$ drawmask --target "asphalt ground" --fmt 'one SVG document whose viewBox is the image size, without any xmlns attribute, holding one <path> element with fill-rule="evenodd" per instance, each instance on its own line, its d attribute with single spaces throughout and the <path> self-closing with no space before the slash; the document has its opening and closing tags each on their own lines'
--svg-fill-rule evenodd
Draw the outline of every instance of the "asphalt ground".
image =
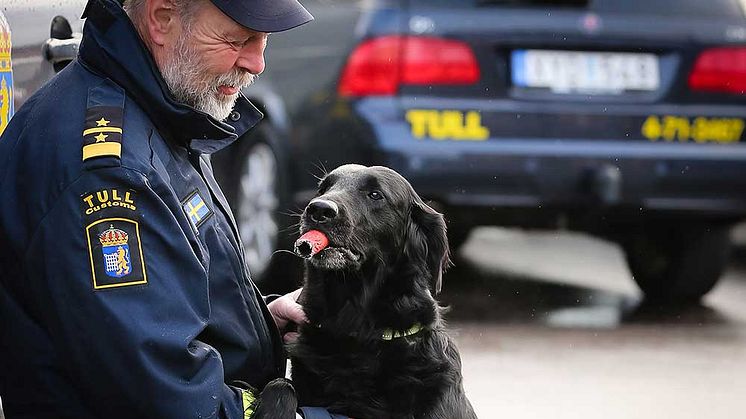
<svg viewBox="0 0 746 419">
<path fill-rule="evenodd" d="M 700 305 L 691 307 L 661 307 L 645 303 L 633 282 L 620 250 L 616 245 L 580 234 L 549 232 L 526 232 L 483 227 L 476 231 L 456 255 L 456 265 L 445 277 L 445 289 L 439 300 L 451 308 L 447 316 L 461 353 L 466 391 L 480 418 L 626 418 L 746 418 L 746 254 L 735 258 L 722 280 Z"/>
</svg>

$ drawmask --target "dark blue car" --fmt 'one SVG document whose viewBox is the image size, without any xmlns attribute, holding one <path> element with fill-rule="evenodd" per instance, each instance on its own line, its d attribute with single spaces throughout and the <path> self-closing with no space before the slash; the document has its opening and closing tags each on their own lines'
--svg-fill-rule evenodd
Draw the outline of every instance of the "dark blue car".
<svg viewBox="0 0 746 419">
<path fill-rule="evenodd" d="M 746 22 L 742 3 L 734 0 L 385 0 L 365 2 L 355 30 L 333 36 L 350 44 L 343 58 L 316 61 L 334 71 L 314 72 L 314 61 L 305 60 L 307 68 L 284 75 L 287 81 L 308 93 L 291 108 L 279 129 L 271 114 L 263 129 L 274 129 L 274 140 L 266 142 L 277 158 L 282 180 L 275 187 L 279 212 L 302 208 L 315 191 L 315 175 L 347 162 L 389 166 L 407 177 L 417 190 L 448 216 L 452 247 L 464 241 L 471 227 L 484 224 L 581 230 L 614 240 L 624 247 L 633 276 L 648 298 L 671 301 L 696 301 L 715 285 L 728 258 L 730 226 L 746 215 L 746 146 L 742 143 L 746 118 Z M 253 198 L 239 190 L 233 197 L 237 209 Z M 299 30 L 295 35 L 312 50 L 313 36 Z M 314 31 L 331 19 L 321 12 Z M 297 233 L 291 227 L 280 247 Z M 280 217 L 281 226 L 291 222 Z"/>
<path fill-rule="evenodd" d="M 472 226 L 487 224 L 536 228 L 567 228 L 586 231 L 621 243 L 635 279 L 648 297 L 665 301 L 697 300 L 714 286 L 728 258 L 730 225 L 743 219 L 746 211 L 746 146 L 741 144 L 746 116 L 746 21 L 741 0 L 303 0 L 317 20 L 297 30 L 271 36 L 267 72 L 244 93 L 264 111 L 267 119 L 234 147 L 215 157 L 215 166 L 235 210 L 251 271 L 266 289 L 291 286 L 279 279 L 297 277 L 295 257 L 274 251 L 289 248 L 297 233 L 289 213 L 301 210 L 315 191 L 315 175 L 344 163 L 383 164 L 398 170 L 448 216 L 452 248 L 463 242 Z M 0 114 L 11 115 L 10 92 L 17 108 L 49 77 L 75 57 L 83 0 L 66 1 L 62 10 L 50 2 L 35 4 L 11 0 L 3 11 L 13 32 L 13 84 L 9 84 L 9 68 L 1 69 L 6 83 Z"/>
</svg>

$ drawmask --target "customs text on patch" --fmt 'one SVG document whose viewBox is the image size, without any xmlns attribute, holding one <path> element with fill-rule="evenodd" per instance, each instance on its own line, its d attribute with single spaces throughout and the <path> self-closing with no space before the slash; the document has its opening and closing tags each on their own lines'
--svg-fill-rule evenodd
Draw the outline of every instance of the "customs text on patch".
<svg viewBox="0 0 746 419">
<path fill-rule="evenodd" d="M 99 218 L 101 213 L 110 216 L 114 214 L 119 215 L 125 215 L 125 218 L 132 218 L 131 215 L 135 215 L 137 210 L 136 197 L 136 192 L 133 190 L 116 187 L 97 189 L 96 191 L 81 195 L 81 208 L 83 213 L 86 217 L 95 216 Z"/>
</svg>

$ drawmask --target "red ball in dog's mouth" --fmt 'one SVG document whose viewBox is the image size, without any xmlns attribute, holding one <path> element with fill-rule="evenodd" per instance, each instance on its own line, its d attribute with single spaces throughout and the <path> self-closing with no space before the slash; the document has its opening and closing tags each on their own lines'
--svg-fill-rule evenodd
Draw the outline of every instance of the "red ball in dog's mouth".
<svg viewBox="0 0 746 419">
<path fill-rule="evenodd" d="M 296 241 L 294 246 L 296 254 L 304 258 L 309 258 L 320 252 L 329 245 L 329 241 L 327 237 L 323 232 L 316 230 L 310 230 L 304 234 Z"/>
</svg>

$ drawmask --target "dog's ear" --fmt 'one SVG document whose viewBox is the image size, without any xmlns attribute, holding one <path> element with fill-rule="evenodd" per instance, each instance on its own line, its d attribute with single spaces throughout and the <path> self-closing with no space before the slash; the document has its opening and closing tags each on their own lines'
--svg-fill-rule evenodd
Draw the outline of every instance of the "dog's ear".
<svg viewBox="0 0 746 419">
<path fill-rule="evenodd" d="M 435 294 L 440 293 L 442 282 L 442 273 L 450 265 L 449 249 L 445 219 L 442 215 L 423 202 L 420 197 L 414 194 L 407 230 L 407 236 L 404 248 L 405 254 L 412 259 L 424 263 L 430 275 L 431 289 Z"/>
</svg>

